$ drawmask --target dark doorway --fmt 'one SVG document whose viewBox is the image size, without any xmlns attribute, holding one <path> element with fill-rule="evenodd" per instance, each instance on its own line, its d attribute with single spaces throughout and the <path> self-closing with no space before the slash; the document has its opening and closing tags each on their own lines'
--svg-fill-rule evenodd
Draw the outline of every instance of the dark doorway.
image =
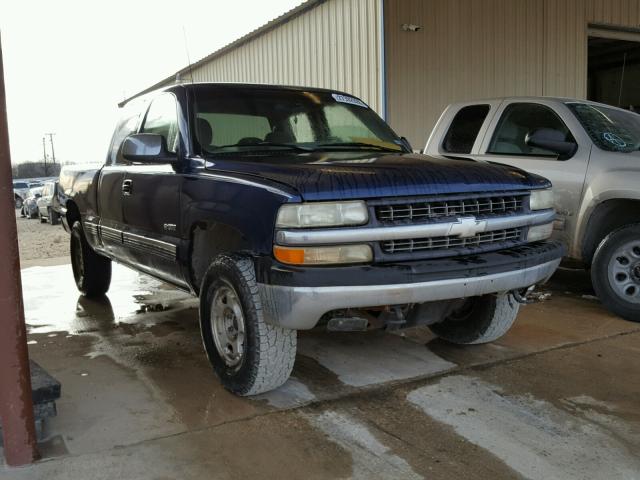
<svg viewBox="0 0 640 480">
<path fill-rule="evenodd" d="M 588 38 L 588 74 L 587 91 L 588 99 L 591 100 L 640 112 L 640 42 L 616 39 L 593 37 Z"/>
</svg>

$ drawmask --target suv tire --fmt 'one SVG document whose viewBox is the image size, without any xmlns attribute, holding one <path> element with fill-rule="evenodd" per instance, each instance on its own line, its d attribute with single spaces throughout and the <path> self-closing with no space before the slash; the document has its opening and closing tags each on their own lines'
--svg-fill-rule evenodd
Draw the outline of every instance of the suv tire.
<svg viewBox="0 0 640 480">
<path fill-rule="evenodd" d="M 640 224 L 631 224 L 618 229 L 609 234 L 599 245 L 594 255 L 591 271 L 591 279 L 595 292 L 605 307 L 614 313 L 627 320 L 640 322 Z"/>
<path fill-rule="evenodd" d="M 288 380 L 294 364 L 297 344 L 297 331 L 272 325 L 265 321 L 252 259 L 236 255 L 221 255 L 214 260 L 204 277 L 200 294 L 200 325 L 203 342 L 209 361 L 224 387 L 234 393 L 243 396 L 259 394 L 279 387 Z"/>
<path fill-rule="evenodd" d="M 52 207 L 48 207 L 49 221 L 51 225 L 58 225 L 60 222 L 60 214 L 53 209 Z"/>
<path fill-rule="evenodd" d="M 110 259 L 95 252 L 87 242 L 80 221 L 76 221 L 73 225 L 71 231 L 70 252 L 72 268 L 76 284 L 79 291 L 84 295 L 88 297 L 102 297 L 108 290 L 110 285 L 112 272 L 112 263 Z"/>
<path fill-rule="evenodd" d="M 497 294 L 469 298 L 462 306 L 443 321 L 429 326 L 432 332 L 442 339 L 455 344 L 480 344 L 492 342 L 506 334 L 516 320 L 520 305 L 511 294 Z"/>
</svg>

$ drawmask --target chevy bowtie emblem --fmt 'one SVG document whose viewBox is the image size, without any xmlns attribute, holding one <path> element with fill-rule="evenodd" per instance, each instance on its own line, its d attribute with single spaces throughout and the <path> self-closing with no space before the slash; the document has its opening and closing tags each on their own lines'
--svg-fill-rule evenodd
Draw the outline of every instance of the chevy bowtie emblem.
<svg viewBox="0 0 640 480">
<path fill-rule="evenodd" d="M 457 222 L 453 223 L 449 232 L 449 236 L 457 236 L 461 238 L 467 238 L 475 236 L 479 233 L 486 231 L 486 221 L 477 219 L 472 216 L 467 217 L 459 217 Z"/>
</svg>

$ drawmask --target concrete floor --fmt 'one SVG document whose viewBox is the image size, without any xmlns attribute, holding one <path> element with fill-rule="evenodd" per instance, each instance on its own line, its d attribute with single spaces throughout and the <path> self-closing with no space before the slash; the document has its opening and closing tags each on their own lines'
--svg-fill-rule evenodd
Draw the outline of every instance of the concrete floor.
<svg viewBox="0 0 640 480">
<path fill-rule="evenodd" d="M 293 378 L 279 390 L 253 399 L 238 398 L 221 389 L 204 355 L 198 331 L 195 300 L 123 267 L 116 267 L 108 299 L 98 303 L 77 296 L 69 265 L 50 261 L 47 266 L 28 267 L 22 271 L 31 356 L 62 382 L 62 398 L 58 403 L 58 416 L 47 424 L 48 440 L 40 445 L 44 459 L 31 467 L 12 469 L 0 464 L 0 479 L 123 479 L 258 478 L 457 479 L 461 478 L 598 479 L 640 479 L 640 325 L 623 321 L 606 312 L 590 294 L 587 278 L 581 273 L 561 271 L 552 282 L 548 301 L 524 307 L 512 332 L 494 344 L 461 348 L 437 340 L 424 328 L 397 334 L 378 332 L 363 334 L 301 333 Z"/>
</svg>

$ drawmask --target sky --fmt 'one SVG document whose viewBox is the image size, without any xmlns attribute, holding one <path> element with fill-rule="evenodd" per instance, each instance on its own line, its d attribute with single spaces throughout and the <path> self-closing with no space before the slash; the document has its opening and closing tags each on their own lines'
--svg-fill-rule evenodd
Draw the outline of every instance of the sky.
<svg viewBox="0 0 640 480">
<path fill-rule="evenodd" d="M 99 162 L 103 160 L 118 116 L 118 102 L 171 75 L 188 64 L 186 43 L 191 61 L 196 61 L 300 4 L 303 0 L 182 0 L 173 2 L 138 0 L 77 1 L 65 0 L 34 1 L 26 0 L 0 0 L 0 31 L 3 52 L 12 163 L 43 160 L 42 138 L 45 133 L 53 133 L 56 160 L 60 162 Z M 47 155 L 51 156 L 51 148 L 47 137 Z"/>
</svg>

